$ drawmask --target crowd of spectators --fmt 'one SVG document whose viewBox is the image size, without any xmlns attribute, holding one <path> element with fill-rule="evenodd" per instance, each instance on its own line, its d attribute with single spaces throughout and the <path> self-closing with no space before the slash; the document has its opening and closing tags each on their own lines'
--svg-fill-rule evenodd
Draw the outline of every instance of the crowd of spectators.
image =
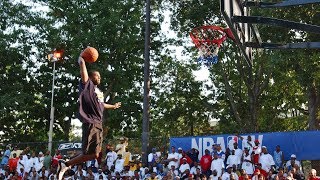
<svg viewBox="0 0 320 180">
<path fill-rule="evenodd" d="M 204 154 L 200 156 L 198 150 L 194 148 L 187 150 L 181 148 L 172 146 L 169 153 L 160 152 L 154 147 L 148 155 L 148 163 L 144 164 L 138 159 L 134 159 L 127 147 L 127 142 L 124 138 L 114 148 L 111 144 L 106 146 L 106 150 L 103 154 L 103 158 L 90 161 L 74 166 L 70 170 L 65 173 L 64 179 L 87 179 L 91 180 L 110 179 L 135 179 L 144 180 L 167 179 L 171 180 L 186 179 L 236 180 L 302 180 L 306 179 L 311 180 L 320 180 L 316 174 L 316 170 L 312 169 L 307 177 L 304 176 L 301 164 L 293 153 L 288 161 L 284 161 L 284 154 L 279 145 L 269 152 L 266 146 L 261 146 L 258 140 L 252 141 L 248 138 L 246 142 L 246 146 L 242 149 L 238 148 L 237 142 L 233 142 L 232 146 L 229 145 L 224 152 L 219 144 L 214 144 L 210 150 L 206 149 Z M 64 158 L 57 149 L 52 157 L 50 151 L 35 153 L 28 148 L 21 150 L 16 146 L 12 148 L 8 145 L 2 156 L 0 174 L 0 179 L 26 179 L 34 180 L 57 179 L 56 172 L 58 164 L 58 160 Z"/>
</svg>

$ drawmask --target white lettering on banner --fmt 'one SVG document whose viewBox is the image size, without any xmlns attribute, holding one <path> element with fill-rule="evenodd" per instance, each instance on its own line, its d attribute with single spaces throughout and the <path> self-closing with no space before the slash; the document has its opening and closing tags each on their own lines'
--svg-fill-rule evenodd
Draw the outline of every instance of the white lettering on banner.
<svg viewBox="0 0 320 180">
<path fill-rule="evenodd" d="M 65 144 L 60 144 L 58 148 L 58 150 L 62 150 L 73 149 L 81 149 L 82 147 L 82 143 L 63 143 Z"/>
<path fill-rule="evenodd" d="M 228 147 L 230 148 L 233 143 L 236 142 L 238 143 L 238 147 L 242 149 L 244 149 L 243 140 L 247 140 L 247 137 L 249 136 L 240 136 L 244 139 L 242 140 L 236 136 L 228 136 L 226 140 L 225 139 L 224 137 L 217 137 L 216 139 L 216 143 L 215 143 L 214 139 L 209 137 L 197 138 L 191 138 L 191 148 L 194 148 L 198 150 L 199 152 L 199 159 L 205 154 L 205 150 L 207 149 L 211 152 L 210 153 L 213 151 L 212 146 L 213 144 L 220 144 L 221 149 L 225 152 Z M 263 136 L 264 135 L 258 135 L 258 139 L 260 143 L 259 146 L 262 146 Z M 255 137 L 254 135 L 250 135 L 252 139 L 252 142 L 254 142 L 256 138 Z"/>
</svg>

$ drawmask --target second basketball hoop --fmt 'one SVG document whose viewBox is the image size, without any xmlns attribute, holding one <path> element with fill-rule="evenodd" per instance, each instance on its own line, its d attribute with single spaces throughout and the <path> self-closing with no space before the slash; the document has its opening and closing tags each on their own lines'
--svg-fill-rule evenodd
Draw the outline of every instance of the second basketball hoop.
<svg viewBox="0 0 320 180">
<path fill-rule="evenodd" d="M 213 25 L 209 26 L 203 26 L 195 28 L 190 32 L 190 36 L 193 42 L 198 49 L 199 50 L 199 54 L 198 63 L 202 63 L 208 66 L 215 64 L 218 62 L 218 55 L 219 49 L 221 45 L 226 39 L 228 37 L 232 39 L 233 39 L 233 36 L 229 28 L 225 29 L 221 27 L 217 26 L 211 26 Z"/>
</svg>

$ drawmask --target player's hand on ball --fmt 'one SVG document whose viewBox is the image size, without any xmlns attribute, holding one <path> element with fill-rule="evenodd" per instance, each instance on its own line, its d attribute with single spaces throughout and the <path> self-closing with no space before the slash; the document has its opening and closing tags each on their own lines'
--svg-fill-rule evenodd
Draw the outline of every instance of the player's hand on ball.
<svg viewBox="0 0 320 180">
<path fill-rule="evenodd" d="M 80 56 L 78 58 L 78 64 L 84 63 L 85 62 L 83 58 Z"/>
</svg>

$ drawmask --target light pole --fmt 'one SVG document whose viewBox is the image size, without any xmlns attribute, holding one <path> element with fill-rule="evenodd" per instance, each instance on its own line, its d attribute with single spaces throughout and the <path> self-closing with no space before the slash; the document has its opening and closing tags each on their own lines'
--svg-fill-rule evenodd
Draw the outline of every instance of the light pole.
<svg viewBox="0 0 320 180">
<path fill-rule="evenodd" d="M 51 103 L 50 116 L 50 123 L 48 135 L 49 140 L 48 141 L 48 149 L 51 153 L 52 151 L 52 142 L 53 132 L 54 114 L 54 108 L 53 104 L 54 96 L 55 76 L 55 70 L 56 62 L 60 60 L 63 54 L 63 52 L 62 51 L 54 50 L 54 52 L 53 53 L 48 55 L 48 60 L 51 62 L 53 62 L 53 68 L 52 89 Z"/>
</svg>

